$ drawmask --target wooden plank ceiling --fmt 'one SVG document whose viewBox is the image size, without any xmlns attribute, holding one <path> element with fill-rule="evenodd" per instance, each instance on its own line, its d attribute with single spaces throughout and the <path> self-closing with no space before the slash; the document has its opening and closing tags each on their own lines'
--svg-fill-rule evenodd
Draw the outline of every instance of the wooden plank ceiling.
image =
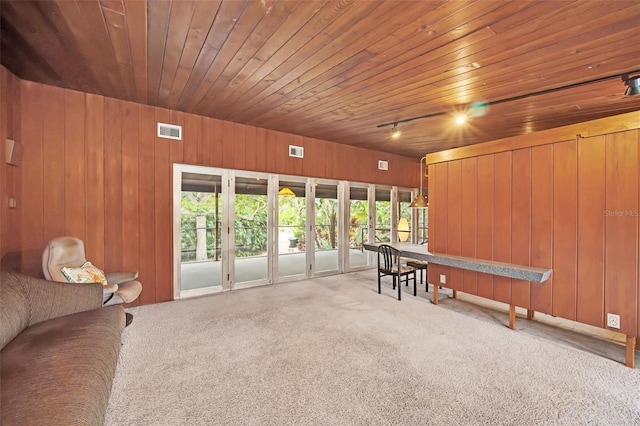
<svg viewBox="0 0 640 426">
<path fill-rule="evenodd" d="M 234 1 L 94 0 L 16 1 L 4 0 L 0 3 L 1 63 L 14 73 L 24 79 L 182 111 L 342 143 L 419 158 L 426 153 L 579 122 L 640 109 L 640 96 L 624 97 L 623 73 L 640 74 L 640 7 L 639 1 L 490 1 L 486 0 L 378 1 L 371 0 L 305 1 L 280 0 Z M 489 108 L 477 108 L 464 126 L 455 125 L 450 115 L 477 102 L 490 102 Z M 400 121 L 401 139 L 391 140 L 391 128 L 377 125 Z M 403 123 L 401 121 L 431 114 L 435 116 Z"/>
</svg>

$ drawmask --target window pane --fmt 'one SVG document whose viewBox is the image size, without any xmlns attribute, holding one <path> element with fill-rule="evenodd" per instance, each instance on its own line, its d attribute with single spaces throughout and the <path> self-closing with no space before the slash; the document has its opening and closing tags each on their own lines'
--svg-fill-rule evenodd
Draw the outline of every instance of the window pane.
<svg viewBox="0 0 640 426">
<path fill-rule="evenodd" d="M 315 239 L 314 243 L 315 251 L 315 271 L 318 272 L 334 270 L 338 270 L 338 247 L 337 247 L 339 227 L 338 216 L 338 204 L 337 185 L 321 184 L 317 184 L 315 190 Z"/>
<path fill-rule="evenodd" d="M 258 280 L 267 278 L 267 234 L 268 203 L 267 198 L 267 179 L 246 178 L 238 177 L 236 181 L 234 205 L 235 209 L 234 225 L 235 231 L 235 242 L 234 246 L 235 262 L 235 282 L 242 282 Z"/>
<path fill-rule="evenodd" d="M 189 290 L 222 285 L 222 273 L 221 234 L 220 230 L 222 213 L 221 176 L 190 173 L 182 173 L 181 211 L 181 290 Z"/>
<path fill-rule="evenodd" d="M 368 240 L 368 192 L 367 188 L 355 187 L 350 187 L 349 214 L 349 267 L 367 266 L 368 262 L 368 257 L 364 250 L 363 243 Z"/>
<path fill-rule="evenodd" d="M 390 189 L 376 189 L 375 193 L 376 197 L 375 204 L 375 242 L 391 242 L 391 214 Z"/>
<path fill-rule="evenodd" d="M 404 234 L 407 237 L 405 241 L 412 242 L 412 232 L 411 234 L 412 226 L 412 210 L 409 206 L 411 202 L 411 191 L 398 191 L 398 219 L 399 223 L 402 218 L 407 219 L 409 232 Z M 401 240 L 400 236 L 401 236 L 400 232 L 405 232 L 399 230 L 398 240 Z"/>
<path fill-rule="evenodd" d="M 298 275 L 306 273 L 306 258 L 305 251 L 306 243 L 305 239 L 306 219 L 306 211 L 305 182 L 299 182 L 279 181 L 278 209 L 278 276 L 285 276 Z"/>
</svg>

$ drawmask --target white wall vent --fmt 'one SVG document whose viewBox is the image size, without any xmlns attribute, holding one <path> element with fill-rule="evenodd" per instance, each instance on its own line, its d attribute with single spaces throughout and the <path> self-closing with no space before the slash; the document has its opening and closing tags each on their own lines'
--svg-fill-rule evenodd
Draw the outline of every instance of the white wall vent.
<svg viewBox="0 0 640 426">
<path fill-rule="evenodd" d="M 378 169 L 381 170 L 388 170 L 388 162 L 383 160 L 379 160 L 378 163 Z"/>
<path fill-rule="evenodd" d="M 299 146 L 289 145 L 289 156 L 291 157 L 304 158 L 304 148 Z"/>
<path fill-rule="evenodd" d="M 160 138 L 165 138 L 177 140 L 182 140 L 182 127 L 180 126 L 162 123 L 158 122 L 158 126 L 157 135 Z"/>
</svg>

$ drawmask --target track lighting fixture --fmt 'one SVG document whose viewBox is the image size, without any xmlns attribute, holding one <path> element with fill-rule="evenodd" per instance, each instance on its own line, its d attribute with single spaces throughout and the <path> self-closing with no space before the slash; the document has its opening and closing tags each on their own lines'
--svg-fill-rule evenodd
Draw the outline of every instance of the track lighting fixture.
<svg viewBox="0 0 640 426">
<path fill-rule="evenodd" d="M 640 75 L 632 77 L 630 78 L 628 74 L 622 75 L 622 79 L 627 87 L 625 92 L 625 96 L 631 96 L 640 94 Z"/>
<path fill-rule="evenodd" d="M 400 137 L 401 133 L 399 129 L 398 128 L 398 123 L 394 123 L 392 129 L 392 137 L 393 139 L 397 139 Z"/>
<path fill-rule="evenodd" d="M 477 106 L 481 106 L 483 110 L 490 106 L 500 104 L 511 102 L 533 97 L 557 92 L 597 83 L 614 79 L 618 79 L 621 77 L 627 87 L 624 95 L 629 96 L 640 94 L 640 70 L 635 70 L 624 74 L 618 74 L 610 75 L 576 83 L 569 84 L 565 86 L 551 88 L 534 92 L 496 100 L 479 102 Z M 441 111 L 420 116 L 413 117 L 393 122 L 384 123 L 377 126 L 377 128 L 392 126 L 393 131 L 392 136 L 395 140 L 399 135 L 398 124 L 442 116 L 449 115 L 450 111 Z M 455 119 L 459 121 L 459 116 Z M 474 117 L 472 114 L 468 116 Z"/>
</svg>

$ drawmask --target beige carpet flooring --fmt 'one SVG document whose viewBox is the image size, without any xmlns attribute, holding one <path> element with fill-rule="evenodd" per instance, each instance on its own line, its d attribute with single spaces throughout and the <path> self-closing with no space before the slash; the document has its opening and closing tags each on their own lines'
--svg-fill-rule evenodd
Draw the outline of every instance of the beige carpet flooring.
<svg viewBox="0 0 640 426">
<path fill-rule="evenodd" d="M 388 281 L 381 296 L 376 293 L 375 272 L 366 271 L 133 308 L 134 321 L 126 330 L 106 419 L 106 425 L 564 425 L 640 425 L 640 369 L 631 369 L 614 360 L 530 333 L 510 330 L 498 321 L 485 321 L 405 293 L 402 301 L 397 301 Z M 452 299 L 449 304 L 464 303 Z"/>
</svg>

